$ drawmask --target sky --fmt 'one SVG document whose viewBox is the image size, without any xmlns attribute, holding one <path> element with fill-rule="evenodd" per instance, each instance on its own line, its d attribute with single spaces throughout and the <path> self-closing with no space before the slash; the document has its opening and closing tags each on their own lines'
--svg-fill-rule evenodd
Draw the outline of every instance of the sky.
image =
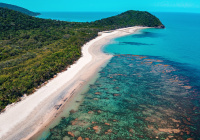
<svg viewBox="0 0 200 140">
<path fill-rule="evenodd" d="M 106 12 L 110 11 L 115 12 L 122 12 L 128 10 L 137 10 L 155 12 L 185 12 L 200 13 L 200 0 L 0 0 L 0 2 L 2 2 L 15 5 L 20 6 L 35 12 L 39 12 L 58 11 L 73 11 L 82 12 L 82 11 L 86 12 L 95 11 L 99 12 L 103 11 Z"/>
</svg>

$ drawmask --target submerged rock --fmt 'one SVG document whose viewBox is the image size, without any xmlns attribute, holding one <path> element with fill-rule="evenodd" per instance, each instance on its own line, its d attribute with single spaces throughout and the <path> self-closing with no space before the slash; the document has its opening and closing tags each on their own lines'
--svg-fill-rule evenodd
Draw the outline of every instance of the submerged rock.
<svg viewBox="0 0 200 140">
<path fill-rule="evenodd" d="M 76 112 L 76 111 L 72 109 L 71 111 L 70 109 L 70 114 L 72 114 Z"/>
<path fill-rule="evenodd" d="M 98 126 L 94 126 L 93 128 L 97 134 L 98 133 L 99 133 L 101 128 Z"/>
<path fill-rule="evenodd" d="M 135 130 L 131 129 L 128 131 L 131 133 L 135 133 Z"/>
<path fill-rule="evenodd" d="M 78 138 L 77 140 L 83 140 L 81 136 L 79 137 Z"/>
<path fill-rule="evenodd" d="M 73 137 L 75 136 L 72 132 L 68 132 L 68 136 L 69 135 Z"/>
<path fill-rule="evenodd" d="M 120 96 L 120 94 L 115 94 L 112 96 Z"/>
<path fill-rule="evenodd" d="M 191 121 L 191 118 L 187 118 L 188 121 Z"/>
<path fill-rule="evenodd" d="M 94 112 L 93 111 L 89 111 L 88 114 L 93 114 Z"/>
<path fill-rule="evenodd" d="M 155 28 L 161 29 L 164 29 L 166 27 L 163 25 L 161 25 Z"/>
<path fill-rule="evenodd" d="M 111 125 L 109 123 L 105 123 L 105 125 Z"/>
<path fill-rule="evenodd" d="M 112 132 L 112 130 L 110 129 L 106 131 L 105 134 L 108 134 Z"/>
<path fill-rule="evenodd" d="M 65 140 L 70 140 L 70 137 L 66 136 L 62 139 Z"/>
<path fill-rule="evenodd" d="M 194 138 L 189 138 L 186 140 L 194 140 Z"/>
<path fill-rule="evenodd" d="M 176 129 L 166 128 L 161 128 L 157 129 L 161 132 L 172 133 L 180 133 L 182 131 L 180 129 Z"/>
<path fill-rule="evenodd" d="M 194 124 L 189 123 L 186 119 L 183 119 L 183 123 L 187 125 L 192 125 Z"/>
<path fill-rule="evenodd" d="M 102 94 L 99 92 L 94 93 L 97 95 L 98 95 Z"/>
</svg>

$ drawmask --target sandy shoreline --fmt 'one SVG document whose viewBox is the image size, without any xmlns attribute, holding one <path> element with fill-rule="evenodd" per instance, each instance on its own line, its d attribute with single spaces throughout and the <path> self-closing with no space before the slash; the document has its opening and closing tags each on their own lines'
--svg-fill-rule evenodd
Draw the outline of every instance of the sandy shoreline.
<svg viewBox="0 0 200 140">
<path fill-rule="evenodd" d="M 82 48 L 82 57 L 78 61 L 65 71 L 58 74 L 57 77 L 50 81 L 44 86 L 39 89 L 33 94 L 27 97 L 23 100 L 8 108 L 4 113 L 0 114 L 0 139 L 5 140 L 9 140 L 28 139 L 40 130 L 45 125 L 49 123 L 59 111 L 62 107 L 73 94 L 75 89 L 80 89 L 85 82 L 94 75 L 101 66 L 110 59 L 112 58 L 112 55 L 105 54 L 101 50 L 104 45 L 108 44 L 111 39 L 130 34 L 132 34 L 137 30 L 147 28 L 145 27 L 140 27 L 136 26 L 134 27 L 124 28 L 106 32 L 101 32 L 98 37 L 85 44 Z"/>
</svg>

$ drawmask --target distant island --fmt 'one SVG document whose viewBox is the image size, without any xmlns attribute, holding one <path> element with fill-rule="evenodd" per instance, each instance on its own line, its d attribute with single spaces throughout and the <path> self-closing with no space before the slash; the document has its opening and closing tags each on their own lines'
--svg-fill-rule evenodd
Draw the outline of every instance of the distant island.
<svg viewBox="0 0 200 140">
<path fill-rule="evenodd" d="M 71 65 L 81 57 L 81 47 L 89 41 L 98 36 L 98 32 L 111 30 L 128 27 L 137 26 L 164 28 L 164 26 L 157 17 L 147 12 L 130 10 L 115 16 L 91 22 L 69 22 L 46 19 L 42 19 L 30 16 L 28 15 L 17 11 L 20 9 L 15 6 L 18 10 L 16 11 L 5 8 L 0 8 L 0 55 L 0 85 L 2 85 L 0 89 L 0 111 L 2 111 L 7 105 L 20 100 L 20 98 L 25 94 L 31 94 L 46 81 L 54 77 L 55 74 L 64 70 Z M 1 2 L 0 7 L 3 5 Z"/>
<path fill-rule="evenodd" d="M 0 7 L 5 8 L 6 8 L 20 12 L 26 14 L 30 16 L 37 16 L 41 14 L 39 13 L 33 12 L 21 7 L 14 5 L 4 3 L 0 3 Z"/>
</svg>

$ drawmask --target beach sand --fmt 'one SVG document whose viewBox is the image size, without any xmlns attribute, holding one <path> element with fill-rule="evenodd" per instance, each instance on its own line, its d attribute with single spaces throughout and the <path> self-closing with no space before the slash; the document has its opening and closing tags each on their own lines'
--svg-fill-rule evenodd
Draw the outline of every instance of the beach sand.
<svg viewBox="0 0 200 140">
<path fill-rule="evenodd" d="M 31 95 L 26 97 L 21 101 L 12 105 L 9 105 L 6 109 L 6 111 L 0 114 L 0 139 L 5 140 L 10 140 L 29 139 L 46 125 L 52 121 L 56 114 L 60 111 L 62 107 L 69 99 L 73 95 L 75 90 L 83 88 L 85 82 L 89 80 L 92 76 L 96 74 L 101 66 L 103 66 L 106 62 L 112 58 L 112 55 L 106 54 L 102 52 L 102 47 L 109 43 L 112 39 L 123 36 L 127 35 L 132 34 L 137 30 L 146 28 L 148 27 L 144 27 L 135 26 L 133 27 L 125 28 L 109 31 L 99 33 L 99 36 L 87 43 L 82 47 L 82 56 L 77 62 L 70 66 L 67 70 L 57 74 L 57 76 L 51 80 L 49 80 L 47 84 L 36 90 L 36 92 Z"/>
</svg>

